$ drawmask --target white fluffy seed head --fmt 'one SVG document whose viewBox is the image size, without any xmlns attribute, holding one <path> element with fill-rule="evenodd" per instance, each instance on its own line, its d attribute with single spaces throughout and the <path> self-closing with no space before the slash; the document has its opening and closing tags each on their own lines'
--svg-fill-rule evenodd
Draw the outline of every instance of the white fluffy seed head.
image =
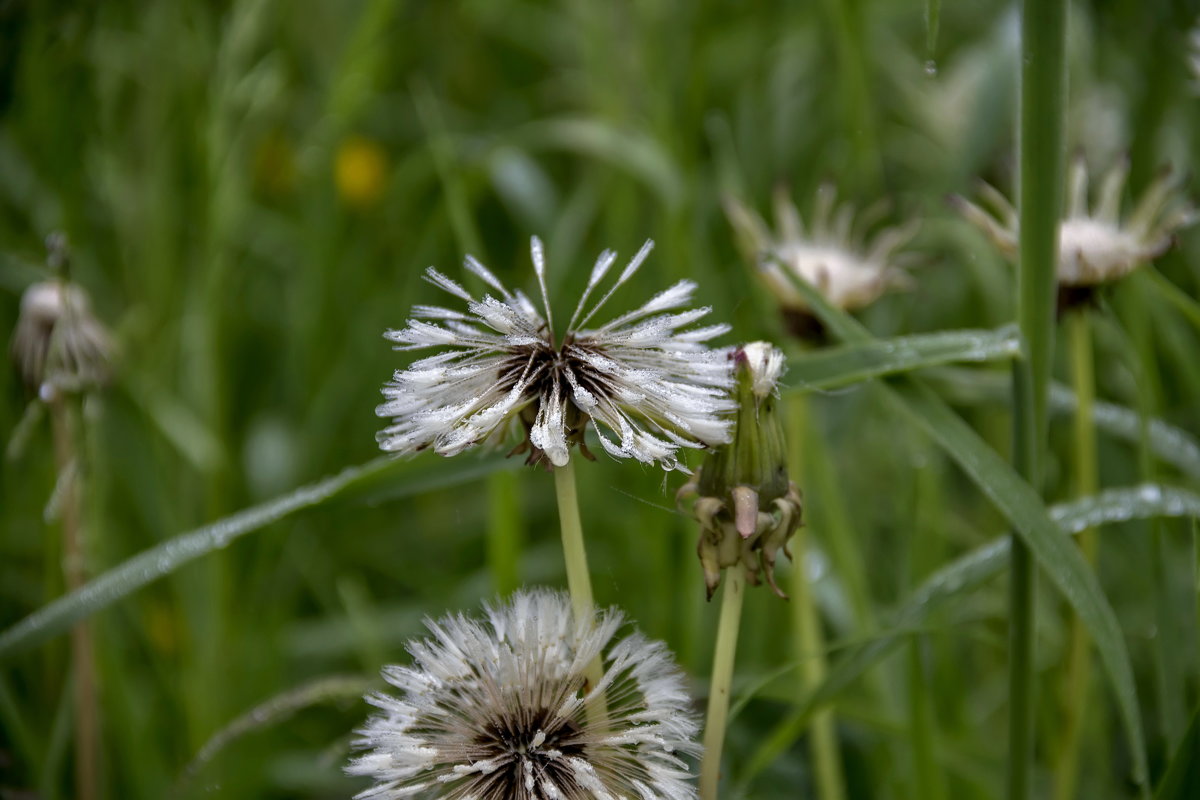
<svg viewBox="0 0 1200 800">
<path fill-rule="evenodd" d="M 1160 256 L 1169 249 L 1176 231 L 1197 222 L 1197 210 L 1178 196 L 1180 178 L 1168 169 L 1163 169 L 1147 188 L 1131 213 L 1122 219 L 1120 212 L 1121 198 L 1129 168 L 1128 159 L 1119 160 L 1104 176 L 1092 206 L 1087 205 L 1089 177 L 1085 160 L 1081 153 L 1073 159 L 1069 169 L 1066 213 L 1060 224 L 1057 280 L 1060 286 L 1069 288 L 1092 287 L 1118 279 Z M 1004 195 L 989 185 L 981 184 L 980 193 L 983 206 L 955 195 L 951 201 L 964 217 L 983 231 L 1004 255 L 1016 259 L 1019 240 L 1016 209 Z"/>
<path fill-rule="evenodd" d="M 906 288 L 910 283 L 908 276 L 895 262 L 893 255 L 915 235 L 916 228 L 913 224 L 877 230 L 869 241 L 863 241 L 862 231 L 855 235 L 856 210 L 849 205 L 838 206 L 835 186 L 827 183 L 820 187 L 811 221 L 806 226 L 791 199 L 781 190 L 775 196 L 776 230 L 773 234 L 759 215 L 732 198 L 726 200 L 725 210 L 745 257 L 756 266 L 763 281 L 786 310 L 806 311 L 807 304 L 793 283 L 797 277 L 816 287 L 830 304 L 844 310 L 854 310 L 871 304 L 889 289 Z"/>
<path fill-rule="evenodd" d="M 557 591 L 519 591 L 507 602 L 486 608 L 483 620 L 454 615 L 427 623 L 431 637 L 410 644 L 413 666 L 384 668 L 384 676 L 401 694 L 375 694 L 367 699 L 381 711 L 360 732 L 356 745 L 366 752 L 349 764 L 348 773 L 370 777 L 375 782 L 356 797 L 373 799 L 468 800 L 636 798 L 643 800 L 689 800 L 695 796 L 686 759 L 698 755 L 697 722 L 681 676 L 665 646 L 634 632 L 618 639 L 623 616 L 612 608 L 583 621 L 575 619 L 569 598 Z M 600 655 L 605 671 L 599 686 L 585 690 L 587 666 Z M 604 693 L 606 711 L 601 721 L 591 717 L 599 693 Z"/>
<path fill-rule="evenodd" d="M 83 288 L 61 278 L 29 285 L 22 297 L 19 315 L 12 342 L 12 355 L 26 384 L 47 401 L 60 392 L 78 392 L 105 384 L 109 379 L 113 345 L 107 329 L 92 313 L 90 301 Z"/>
<path fill-rule="evenodd" d="M 405 454 L 427 449 L 449 456 L 504 434 L 510 421 L 520 419 L 527 438 L 514 452 L 529 452 L 529 461 L 565 465 L 575 444 L 590 457 L 583 445 L 586 425 L 595 424 L 603 448 L 614 456 L 658 464 L 666 469 L 683 469 L 677 456 L 680 447 L 706 447 L 726 442 L 730 427 L 732 371 L 729 361 L 704 343 L 728 330 L 726 325 L 693 326 L 709 309 L 683 310 L 697 287 L 685 280 L 658 294 L 639 307 L 595 328 L 583 327 L 644 262 L 653 244 L 645 243 L 610 288 L 593 302 L 592 294 L 616 260 L 615 253 L 602 253 L 561 340 L 554 335 L 545 292 L 545 258 L 540 241 L 533 239 L 532 253 L 544 307 L 539 312 L 523 293 L 508 291 L 494 274 L 470 257 L 466 267 L 500 295 L 477 298 L 456 282 L 430 268 L 428 280 L 466 303 L 466 312 L 434 306 L 417 306 L 406 328 L 386 334 L 402 351 L 437 347 L 443 351 L 399 371 L 383 390 L 385 400 L 376 413 L 393 421 L 377 436 L 383 450 Z"/>
</svg>

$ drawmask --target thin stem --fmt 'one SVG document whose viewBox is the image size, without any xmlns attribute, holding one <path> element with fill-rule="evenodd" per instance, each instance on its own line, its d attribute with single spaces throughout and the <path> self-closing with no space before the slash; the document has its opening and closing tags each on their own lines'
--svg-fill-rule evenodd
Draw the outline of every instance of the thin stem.
<svg viewBox="0 0 1200 800">
<path fill-rule="evenodd" d="M 1064 151 L 1066 0 L 1046 0 L 1023 3 L 1020 108 L 1018 204 L 1020 238 L 1017 289 L 1017 320 L 1023 339 L 1025 358 L 1013 362 L 1014 417 L 1013 422 L 1013 452 L 1016 469 L 1032 486 L 1040 488 L 1047 433 L 1048 388 L 1053 352 L 1058 228 L 1062 210 Z M 1011 800 L 1024 800 L 1029 797 L 1031 764 L 1033 755 L 1033 661 L 1036 582 L 1032 554 L 1015 532 L 1012 537 L 1010 604 L 1009 744 L 1007 797 Z"/>
<path fill-rule="evenodd" d="M 795 610 L 793 615 L 795 632 L 800 649 L 801 696 L 805 697 L 824 681 L 827 670 L 824 639 L 819 616 L 808 577 L 807 558 L 807 531 L 802 527 L 795 535 L 792 542 L 793 562 L 792 596 Z M 846 795 L 834 715 L 832 706 L 827 705 L 811 715 L 810 753 L 814 764 L 816 795 L 821 800 L 843 800 Z"/>
<path fill-rule="evenodd" d="M 1077 615 L 1072 613 L 1069 620 L 1069 647 L 1063 685 L 1064 707 L 1064 726 L 1061 749 L 1055 772 L 1054 797 L 1058 800 L 1070 800 L 1075 797 L 1078 783 L 1080 751 L 1091 675 L 1091 660 L 1088 637 Z M 1085 310 L 1071 315 L 1067 321 L 1071 352 L 1072 383 L 1078 403 L 1074 421 L 1074 450 L 1073 467 L 1076 497 L 1094 496 L 1098 488 L 1096 438 L 1093 416 L 1095 391 L 1093 354 L 1088 315 Z M 1080 533 L 1078 540 L 1086 560 L 1095 565 L 1098 545 L 1095 529 L 1090 528 Z"/>
<path fill-rule="evenodd" d="M 98 795 L 98 746 L 99 742 L 94 647 L 88 622 L 80 622 L 72 630 L 70 639 L 74 689 L 76 796 L 81 800 L 94 800 Z M 60 508 L 63 542 L 63 562 L 67 591 L 76 591 L 86 582 L 81 527 L 80 497 L 77 477 L 79 473 L 71 411 L 68 399 L 59 393 L 50 404 L 52 425 L 60 494 Z"/>
<path fill-rule="evenodd" d="M 807 549 L 808 533 L 802 526 L 795 534 L 791 546 L 793 563 L 791 591 L 792 595 L 794 635 L 800 650 L 800 696 L 805 697 L 824 681 L 827 669 L 823 632 L 808 575 Z M 821 800 L 842 800 L 846 795 L 833 707 L 828 705 L 813 713 L 811 721 L 810 754 L 813 761 L 817 796 Z M 795 476 L 800 476 L 808 421 L 808 398 L 802 394 L 789 399 L 788 431 L 791 454 L 791 468 Z"/>
<path fill-rule="evenodd" d="M 579 510 L 574 467 L 574 461 L 569 460 L 565 466 L 554 468 L 556 495 L 559 511 L 564 557 L 569 591 L 576 620 L 590 624 L 594 619 L 595 609 Z M 602 693 L 589 702 L 588 711 L 590 720 L 597 725 L 603 725 L 607 717 L 606 700 Z M 603 677 L 603 666 L 598 655 L 588 667 L 586 692 L 599 685 Z"/>
<path fill-rule="evenodd" d="M 704 747 L 700 778 L 700 800 L 716 800 L 720 771 L 720 765 L 730 700 L 732 678 L 745 588 L 745 573 L 739 565 L 725 571 L 721 609 L 716 638 L 703 743 Z"/>
</svg>

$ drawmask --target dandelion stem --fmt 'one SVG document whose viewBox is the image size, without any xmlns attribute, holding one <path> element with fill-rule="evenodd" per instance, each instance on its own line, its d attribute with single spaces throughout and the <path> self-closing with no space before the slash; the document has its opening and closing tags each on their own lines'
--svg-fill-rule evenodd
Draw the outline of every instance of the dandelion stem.
<svg viewBox="0 0 1200 800">
<path fill-rule="evenodd" d="M 81 800 L 94 800 L 98 795 L 98 719 L 94 649 L 90 626 L 84 620 L 72 629 L 70 640 L 74 689 L 76 796 Z M 79 467 L 76 455 L 75 436 L 69 399 L 57 393 L 50 406 L 59 488 L 60 513 L 63 541 L 63 562 L 66 585 L 69 592 L 79 589 L 86 581 L 82 540 L 80 498 L 78 482 Z"/>
<path fill-rule="evenodd" d="M 1063 678 L 1064 724 L 1062 744 L 1055 770 L 1054 797 L 1058 800 L 1071 800 L 1075 797 L 1078 781 L 1080 750 L 1090 684 L 1091 662 L 1088 636 L 1077 615 L 1072 612 L 1069 622 L 1067 665 Z M 1078 403 L 1074 421 L 1074 458 L 1075 494 L 1080 497 L 1094 496 L 1098 488 L 1096 438 L 1093 420 L 1094 394 L 1094 362 L 1087 310 L 1082 310 L 1067 319 L 1070 343 L 1072 380 Z M 1085 558 L 1094 565 L 1097 557 L 1097 537 L 1094 527 L 1080 532 L 1078 541 Z"/>
<path fill-rule="evenodd" d="M 722 602 L 714 652 L 704 736 L 700 781 L 700 800 L 716 800 L 721 758 L 729 706 L 733 672 L 745 585 L 744 571 L 739 565 L 725 571 L 725 584 L 722 590 Z"/>
<path fill-rule="evenodd" d="M 1024 357 L 1013 362 L 1013 458 L 1016 469 L 1034 488 L 1040 488 L 1048 431 L 1047 418 L 1048 390 L 1053 350 L 1058 229 L 1063 197 L 1066 6 L 1066 0 L 1025 1 L 1022 9 L 1018 205 L 1020 235 L 1017 289 L 1017 320 L 1023 339 Z M 1008 800 L 1024 800 L 1029 797 L 1033 742 L 1033 666 L 1036 581 L 1032 553 L 1015 532 L 1012 536 L 1010 591 L 1009 743 L 1007 793 Z"/>
<path fill-rule="evenodd" d="M 554 469 L 556 495 L 559 511 L 565 564 L 569 591 L 576 620 L 591 622 L 595 613 L 595 608 L 582 529 L 573 461 L 569 460 L 565 465 Z M 589 702 L 588 717 L 597 725 L 603 725 L 607 717 L 607 704 L 603 694 L 599 694 Z M 603 676 L 603 666 L 598 656 L 587 668 L 588 689 L 598 686 Z"/>
</svg>

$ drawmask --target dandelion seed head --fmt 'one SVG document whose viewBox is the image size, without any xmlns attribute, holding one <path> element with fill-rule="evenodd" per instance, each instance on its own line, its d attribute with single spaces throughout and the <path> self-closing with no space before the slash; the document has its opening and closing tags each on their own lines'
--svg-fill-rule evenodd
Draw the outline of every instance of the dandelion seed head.
<svg viewBox="0 0 1200 800">
<path fill-rule="evenodd" d="M 26 385 L 37 391 L 43 400 L 50 400 L 57 392 L 76 392 L 102 385 L 108 381 L 113 346 L 107 329 L 93 314 L 87 292 L 64 276 L 30 285 L 22 296 L 18 318 L 10 350 Z M 47 240 L 49 266 L 56 272 L 64 272 L 69 258 L 65 237 L 54 233 Z"/>
<path fill-rule="evenodd" d="M 697 755 L 697 725 L 683 681 L 666 647 L 635 632 L 618 639 L 624 620 L 619 612 L 611 609 L 578 621 L 565 594 L 543 590 L 517 592 L 508 602 L 486 608 L 483 620 L 456 615 L 427 623 L 431 637 L 409 645 L 414 665 L 385 667 L 384 677 L 401 695 L 378 693 L 367 699 L 381 711 L 361 731 L 356 745 L 367 752 L 350 763 L 348 773 L 373 777 L 375 784 L 356 796 L 363 799 L 478 800 L 590 800 L 594 798 L 639 798 L 643 800 L 687 800 L 695 797 L 685 757 Z M 587 665 L 599 655 L 603 659 L 604 675 L 598 687 L 585 687 Z M 608 709 L 602 720 L 589 719 L 589 704 L 602 691 Z"/>
<path fill-rule="evenodd" d="M 1092 287 L 1119 279 L 1165 253 L 1172 246 L 1174 233 L 1198 220 L 1197 210 L 1178 197 L 1181 178 L 1168 169 L 1162 169 L 1145 191 L 1132 212 L 1123 218 L 1120 213 L 1121 197 L 1129 170 L 1128 159 L 1120 159 L 1104 176 L 1093 205 L 1088 205 L 1088 173 L 1086 161 L 1081 153 L 1072 160 L 1068 174 L 1066 213 L 1060 224 L 1057 278 L 1060 288 Z M 1019 239 L 1017 210 L 1001 192 L 986 184 L 980 184 L 981 205 L 955 195 L 951 201 L 964 217 L 981 229 L 1007 258 L 1016 259 Z"/>
<path fill-rule="evenodd" d="M 871 214 L 860 215 L 848 204 L 838 205 L 835 186 L 827 183 L 820 187 L 811 221 L 806 225 L 789 196 L 781 189 L 775 195 L 776 230 L 772 233 L 759 215 L 732 199 L 726 200 L 725 209 L 746 257 L 756 264 L 761 277 L 786 311 L 807 311 L 807 306 L 793 279 L 799 278 L 815 286 L 832 305 L 844 310 L 854 310 L 871 304 L 887 291 L 909 286 L 908 274 L 899 267 L 896 252 L 915 235 L 915 225 L 882 228 L 868 238 L 865 231 L 871 227 Z"/>
<path fill-rule="evenodd" d="M 602 252 L 561 338 L 556 337 L 545 278 L 546 258 L 541 242 L 534 236 L 530 247 L 542 301 L 541 311 L 522 293 L 509 291 L 490 270 L 469 256 L 465 267 L 496 292 L 479 298 L 432 267 L 426 273 L 427 280 L 467 304 L 465 312 L 433 305 L 416 306 L 406 328 L 384 334 L 401 350 L 444 348 L 441 353 L 415 361 L 385 385 L 377 415 L 393 420 L 377 437 L 383 450 L 407 454 L 430 448 L 447 457 L 505 434 L 509 420 L 520 419 L 526 437 L 513 453 L 529 452 L 529 462 L 565 466 L 575 445 L 590 458 L 583 439 L 588 423 L 595 424 L 602 448 L 613 456 L 660 464 L 665 470 L 680 469 L 679 448 L 703 448 L 726 442 L 731 424 L 726 415 L 735 407 L 726 390 L 734 383 L 728 359 L 704 344 L 729 329 L 723 325 L 691 327 L 711 309 L 686 309 L 697 287 L 693 281 L 680 281 L 639 307 L 597 327 L 586 327 L 619 287 L 633 276 L 647 257 L 653 244 L 647 241 L 600 299 L 591 298 L 617 259 L 612 251 Z"/>
</svg>

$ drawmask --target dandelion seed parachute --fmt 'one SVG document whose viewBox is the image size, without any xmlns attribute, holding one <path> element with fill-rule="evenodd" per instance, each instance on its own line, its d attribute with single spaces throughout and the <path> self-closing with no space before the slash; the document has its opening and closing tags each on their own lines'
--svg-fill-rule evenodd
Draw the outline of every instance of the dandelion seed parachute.
<svg viewBox="0 0 1200 800">
<path fill-rule="evenodd" d="M 414 665 L 385 667 L 384 676 L 402 695 L 374 694 L 367 699 L 382 711 L 361 730 L 356 746 L 369 751 L 349 764 L 348 773 L 373 777 L 375 784 L 358 795 L 359 799 L 484 800 L 591 800 L 595 798 L 642 800 L 687 800 L 696 797 L 685 758 L 698 754 L 697 725 L 681 676 L 664 645 L 635 632 L 616 640 L 624 620 L 617 610 L 600 611 L 593 619 L 576 620 L 566 595 L 546 590 L 520 591 L 504 604 L 488 607 L 482 621 L 455 614 L 427 624 L 431 637 L 409 645 Z M 604 677 L 599 685 L 585 692 L 586 666 L 599 654 L 604 659 Z M 600 721 L 588 717 L 589 701 L 601 691 L 607 698 L 607 713 Z"/>
</svg>

